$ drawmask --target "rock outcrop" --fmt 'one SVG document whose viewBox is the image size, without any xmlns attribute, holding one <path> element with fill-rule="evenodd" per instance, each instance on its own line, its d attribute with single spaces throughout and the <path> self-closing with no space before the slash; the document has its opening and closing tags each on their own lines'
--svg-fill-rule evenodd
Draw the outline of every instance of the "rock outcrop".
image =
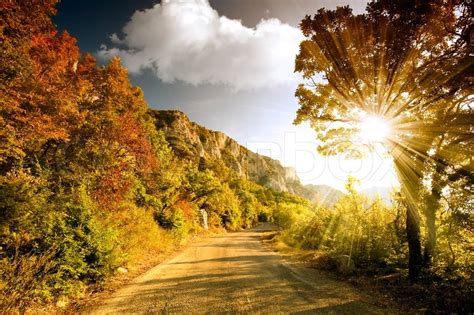
<svg viewBox="0 0 474 315">
<path fill-rule="evenodd" d="M 218 160 L 241 176 L 260 184 L 278 191 L 283 191 L 293 193 L 314 201 L 321 201 L 326 200 L 327 188 L 322 196 L 318 191 L 318 186 L 302 185 L 294 169 L 290 167 L 283 167 L 279 161 L 260 155 L 249 150 L 222 132 L 210 130 L 192 121 L 182 112 L 174 110 L 151 110 L 151 114 L 155 119 L 155 124 L 158 130 L 162 130 L 177 156 L 200 163 L 211 163 Z M 341 193 L 333 188 L 335 194 Z"/>
</svg>

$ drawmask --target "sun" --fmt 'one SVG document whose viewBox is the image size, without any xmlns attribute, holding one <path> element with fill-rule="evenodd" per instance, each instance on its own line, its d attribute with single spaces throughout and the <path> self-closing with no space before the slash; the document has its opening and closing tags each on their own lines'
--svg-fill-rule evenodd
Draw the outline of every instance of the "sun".
<svg viewBox="0 0 474 315">
<path fill-rule="evenodd" d="M 364 143 L 379 143 L 383 142 L 390 136 L 391 130 L 390 123 L 386 120 L 381 117 L 377 116 L 366 116 L 360 121 L 359 126 L 359 133 L 358 135 Z"/>
</svg>

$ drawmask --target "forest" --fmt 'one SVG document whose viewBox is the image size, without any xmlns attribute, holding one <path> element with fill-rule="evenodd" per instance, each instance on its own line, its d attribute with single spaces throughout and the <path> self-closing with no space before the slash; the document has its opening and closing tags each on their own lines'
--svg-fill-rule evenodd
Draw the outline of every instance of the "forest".
<svg viewBox="0 0 474 315">
<path fill-rule="evenodd" d="M 378 149 L 391 158 L 400 184 L 400 190 L 394 198 L 396 215 L 387 211 L 378 212 L 376 204 L 363 206 L 364 202 L 355 194 L 353 182 L 349 181 L 347 188 L 350 198 L 339 201 L 353 204 L 350 213 L 344 213 L 339 203 L 335 208 L 339 215 L 328 217 L 330 221 L 321 230 L 317 219 L 311 234 L 319 234 L 318 246 L 329 244 L 329 249 L 359 255 L 362 261 L 386 263 L 397 256 L 406 258 L 404 265 L 408 266 L 408 277 L 412 282 L 425 281 L 432 284 L 441 279 L 452 281 L 458 286 L 472 290 L 472 283 L 473 179 L 473 78 L 474 62 L 472 38 L 472 4 L 468 1 L 381 1 L 369 2 L 365 14 L 355 15 L 349 7 L 340 7 L 333 11 L 321 9 L 313 16 L 307 15 L 301 22 L 300 26 L 306 39 L 301 43 L 294 70 L 302 74 L 306 82 L 299 85 L 295 94 L 301 104 L 294 123 L 309 122 L 316 131 L 320 144 L 317 151 L 325 155 L 344 154 L 357 157 Z M 395 246 L 388 230 L 383 232 L 390 225 L 395 226 L 404 221 L 404 233 L 394 233 L 406 241 L 401 249 Z M 367 124 L 376 125 L 371 132 L 379 134 L 377 143 L 356 138 Z M 446 303 L 450 298 L 437 298 L 434 303 Z M 384 227 L 374 224 L 384 222 L 386 216 Z M 340 223 L 343 231 L 336 231 Z M 461 308 L 457 312 L 469 312 Z M 432 295 L 437 291 L 431 287 Z"/>
<path fill-rule="evenodd" d="M 358 192 L 358 180 L 349 177 L 344 195 L 331 207 L 316 204 L 302 197 L 268 188 L 238 174 L 223 163 L 205 163 L 176 154 L 147 104 L 141 89 L 130 83 L 127 70 L 116 57 L 103 66 L 92 55 L 81 53 L 74 38 L 66 32 L 59 33 L 52 21 L 57 0 L 0 0 L 0 52 L 0 309 L 15 313 L 69 299 L 80 299 L 92 291 L 100 290 L 117 272 L 117 268 L 134 265 L 140 257 L 154 253 L 164 253 L 185 243 L 191 236 L 204 233 L 202 211 L 206 212 L 209 229 L 213 231 L 236 231 L 254 226 L 260 222 L 272 222 L 281 228 L 275 238 L 290 248 L 313 252 L 319 267 L 342 275 L 395 276 L 399 284 L 419 288 L 418 293 L 435 308 L 463 313 L 472 312 L 474 257 L 473 95 L 472 8 L 468 1 L 427 1 L 420 5 L 405 1 L 381 0 L 369 3 L 367 14 L 354 15 L 348 7 L 320 11 L 302 20 L 301 29 L 305 37 L 295 62 L 295 69 L 306 81 L 295 90 L 300 106 L 294 123 L 309 121 L 321 140 L 320 153 L 327 155 L 355 152 L 351 140 L 362 112 L 374 113 L 389 121 L 395 131 L 385 142 L 397 168 L 400 190 L 392 193 L 393 204 L 387 205 L 379 198 L 371 199 Z M 325 79 L 323 84 L 314 80 L 318 75 Z"/>
<path fill-rule="evenodd" d="M 239 176 L 221 164 L 201 166 L 197 162 L 180 159 L 171 150 L 162 132 L 158 132 L 140 89 L 129 84 L 127 72 L 116 58 L 100 67 L 92 55 L 81 55 L 74 39 L 67 33 L 58 34 L 51 20 L 56 1 L 2 1 L 2 5 L 1 112 L 0 208 L 1 240 L 1 271 L 2 309 L 24 308 L 30 305 L 52 302 L 63 296 L 82 296 L 88 287 L 99 286 L 116 272 L 117 267 L 130 263 L 149 252 L 161 252 L 178 245 L 190 234 L 201 231 L 199 209 L 208 211 L 208 226 L 236 230 L 270 218 L 272 210 L 280 204 L 307 204 L 302 198 L 270 190 Z"/>
</svg>

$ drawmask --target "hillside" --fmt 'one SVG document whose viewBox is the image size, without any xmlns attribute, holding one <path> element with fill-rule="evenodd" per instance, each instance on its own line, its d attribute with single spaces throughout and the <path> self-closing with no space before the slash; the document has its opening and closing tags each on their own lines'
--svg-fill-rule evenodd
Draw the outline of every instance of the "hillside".
<svg viewBox="0 0 474 315">
<path fill-rule="evenodd" d="M 380 197 L 385 204 L 388 205 L 392 205 L 393 203 L 391 195 L 391 189 L 387 187 L 372 187 L 362 191 L 362 193 L 369 197 L 369 198 L 373 199 L 377 197 Z"/>
<path fill-rule="evenodd" d="M 282 166 L 279 161 L 260 155 L 249 150 L 222 132 L 210 130 L 190 120 L 183 112 L 174 110 L 151 110 L 150 113 L 155 119 L 156 128 L 163 131 L 168 142 L 172 147 L 177 156 L 201 165 L 211 164 L 221 160 L 226 166 L 245 178 L 277 191 L 289 192 L 319 203 L 329 206 L 333 205 L 343 193 L 329 186 L 323 185 L 302 185 L 294 169 Z"/>
</svg>

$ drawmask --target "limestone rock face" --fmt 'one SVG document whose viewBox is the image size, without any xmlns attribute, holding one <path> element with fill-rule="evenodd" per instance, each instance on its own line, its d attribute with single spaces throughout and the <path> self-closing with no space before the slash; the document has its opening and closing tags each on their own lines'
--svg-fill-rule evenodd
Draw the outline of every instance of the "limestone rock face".
<svg viewBox="0 0 474 315">
<path fill-rule="evenodd" d="M 294 168 L 290 167 L 284 167 L 285 171 L 285 179 L 291 181 L 299 181 L 299 179 Z"/>
<path fill-rule="evenodd" d="M 153 110 L 152 114 L 156 121 L 157 128 L 164 131 L 166 138 L 178 156 L 192 160 L 208 162 L 219 160 L 223 161 L 225 165 L 233 170 L 243 177 L 279 191 L 285 191 L 294 192 L 288 184 L 289 180 L 293 181 L 298 180 L 295 170 L 291 168 L 285 168 L 277 161 L 265 156 L 259 155 L 247 149 L 228 136 L 221 132 L 210 130 L 193 122 L 183 113 L 179 111 L 159 111 Z"/>
<path fill-rule="evenodd" d="M 219 162 L 230 168 L 241 176 L 260 184 L 278 191 L 284 191 L 296 194 L 314 201 L 319 198 L 318 192 L 311 187 L 302 185 L 294 169 L 290 167 L 283 167 L 279 161 L 255 153 L 242 146 L 224 133 L 210 130 L 193 122 L 182 112 L 174 110 L 151 110 L 150 114 L 154 118 L 157 129 L 163 131 L 167 140 L 178 157 L 190 160 L 203 165 Z"/>
</svg>

